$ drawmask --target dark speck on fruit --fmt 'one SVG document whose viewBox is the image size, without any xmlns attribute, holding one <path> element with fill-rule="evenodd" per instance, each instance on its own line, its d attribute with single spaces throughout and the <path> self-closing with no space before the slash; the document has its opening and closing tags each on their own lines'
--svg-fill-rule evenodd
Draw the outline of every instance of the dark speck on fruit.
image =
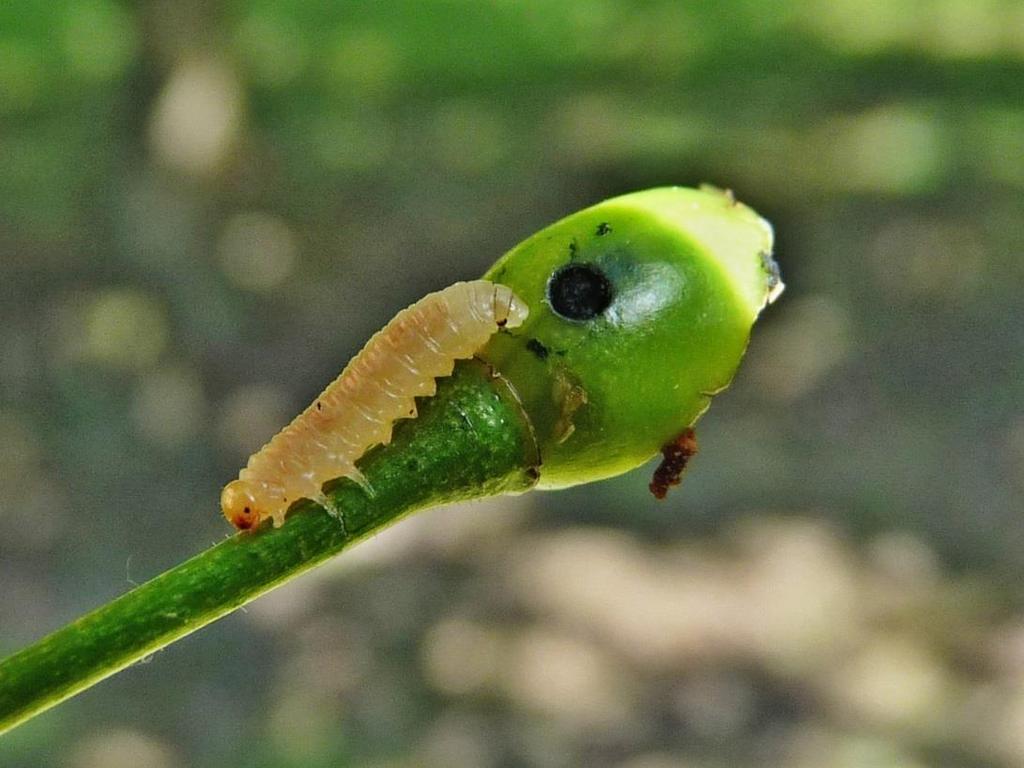
<svg viewBox="0 0 1024 768">
<path fill-rule="evenodd" d="M 540 360 L 546 360 L 549 355 L 549 349 L 537 339 L 531 338 L 526 345 L 527 349 L 535 355 Z"/>
</svg>

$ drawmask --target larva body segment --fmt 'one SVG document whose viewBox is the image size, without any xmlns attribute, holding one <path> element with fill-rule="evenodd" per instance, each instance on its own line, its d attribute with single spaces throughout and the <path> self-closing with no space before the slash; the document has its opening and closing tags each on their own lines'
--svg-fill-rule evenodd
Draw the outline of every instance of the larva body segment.
<svg viewBox="0 0 1024 768">
<path fill-rule="evenodd" d="M 363 482 L 355 463 L 372 445 L 389 443 L 395 420 L 416 417 L 415 397 L 430 396 L 436 392 L 436 378 L 451 375 L 456 360 L 472 357 L 501 327 L 519 327 L 529 313 L 528 307 L 508 287 L 483 280 L 461 282 L 429 295 L 399 313 L 375 335 L 313 403 L 250 458 L 237 479 L 225 486 L 220 499 L 224 516 L 239 529 L 253 528 L 269 516 L 280 527 L 290 504 L 303 497 L 325 502 L 321 487 L 326 482 L 345 476 Z"/>
</svg>

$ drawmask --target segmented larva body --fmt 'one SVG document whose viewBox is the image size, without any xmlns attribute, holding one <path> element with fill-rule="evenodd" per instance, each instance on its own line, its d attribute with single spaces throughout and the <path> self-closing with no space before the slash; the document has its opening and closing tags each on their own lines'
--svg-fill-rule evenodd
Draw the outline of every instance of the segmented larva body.
<svg viewBox="0 0 1024 768">
<path fill-rule="evenodd" d="M 436 378 L 451 375 L 456 360 L 470 358 L 502 327 L 519 327 L 528 314 L 528 308 L 508 287 L 481 280 L 458 283 L 425 297 L 399 313 L 374 336 L 312 404 L 248 460 L 247 466 L 222 490 L 221 507 L 226 518 L 239 529 L 252 528 L 269 516 L 279 527 L 289 506 L 298 499 L 309 498 L 328 505 L 321 488 L 324 483 L 344 476 L 366 483 L 355 464 L 373 444 L 389 444 L 395 420 L 416 417 L 415 397 L 432 396 L 436 391 Z"/>
</svg>

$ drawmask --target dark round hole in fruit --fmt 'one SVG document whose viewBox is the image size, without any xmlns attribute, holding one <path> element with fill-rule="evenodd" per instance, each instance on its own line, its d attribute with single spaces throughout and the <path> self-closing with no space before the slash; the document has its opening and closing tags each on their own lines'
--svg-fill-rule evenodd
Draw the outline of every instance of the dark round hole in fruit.
<svg viewBox="0 0 1024 768">
<path fill-rule="evenodd" d="M 554 311 L 561 317 L 575 321 L 585 321 L 598 316 L 608 307 L 612 300 L 612 286 L 606 276 L 594 265 L 573 263 L 558 269 L 549 280 L 547 291 L 549 303 Z"/>
</svg>

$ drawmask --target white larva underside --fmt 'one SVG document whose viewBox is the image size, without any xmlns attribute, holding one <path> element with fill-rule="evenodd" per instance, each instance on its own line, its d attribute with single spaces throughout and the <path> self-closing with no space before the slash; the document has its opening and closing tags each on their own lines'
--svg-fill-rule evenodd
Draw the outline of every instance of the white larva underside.
<svg viewBox="0 0 1024 768">
<path fill-rule="evenodd" d="M 518 327 L 529 313 L 526 306 L 508 287 L 481 280 L 457 283 L 425 297 L 399 313 L 376 334 L 312 404 L 248 460 L 238 479 L 226 486 L 221 498 L 223 513 L 239 528 L 252 527 L 268 516 L 281 526 L 288 506 L 303 497 L 326 502 L 321 490 L 323 483 L 345 476 L 364 483 L 355 463 L 371 446 L 390 442 L 394 421 L 417 416 L 414 398 L 435 394 L 436 378 L 451 375 L 456 360 L 472 357 L 500 327 Z"/>
</svg>

